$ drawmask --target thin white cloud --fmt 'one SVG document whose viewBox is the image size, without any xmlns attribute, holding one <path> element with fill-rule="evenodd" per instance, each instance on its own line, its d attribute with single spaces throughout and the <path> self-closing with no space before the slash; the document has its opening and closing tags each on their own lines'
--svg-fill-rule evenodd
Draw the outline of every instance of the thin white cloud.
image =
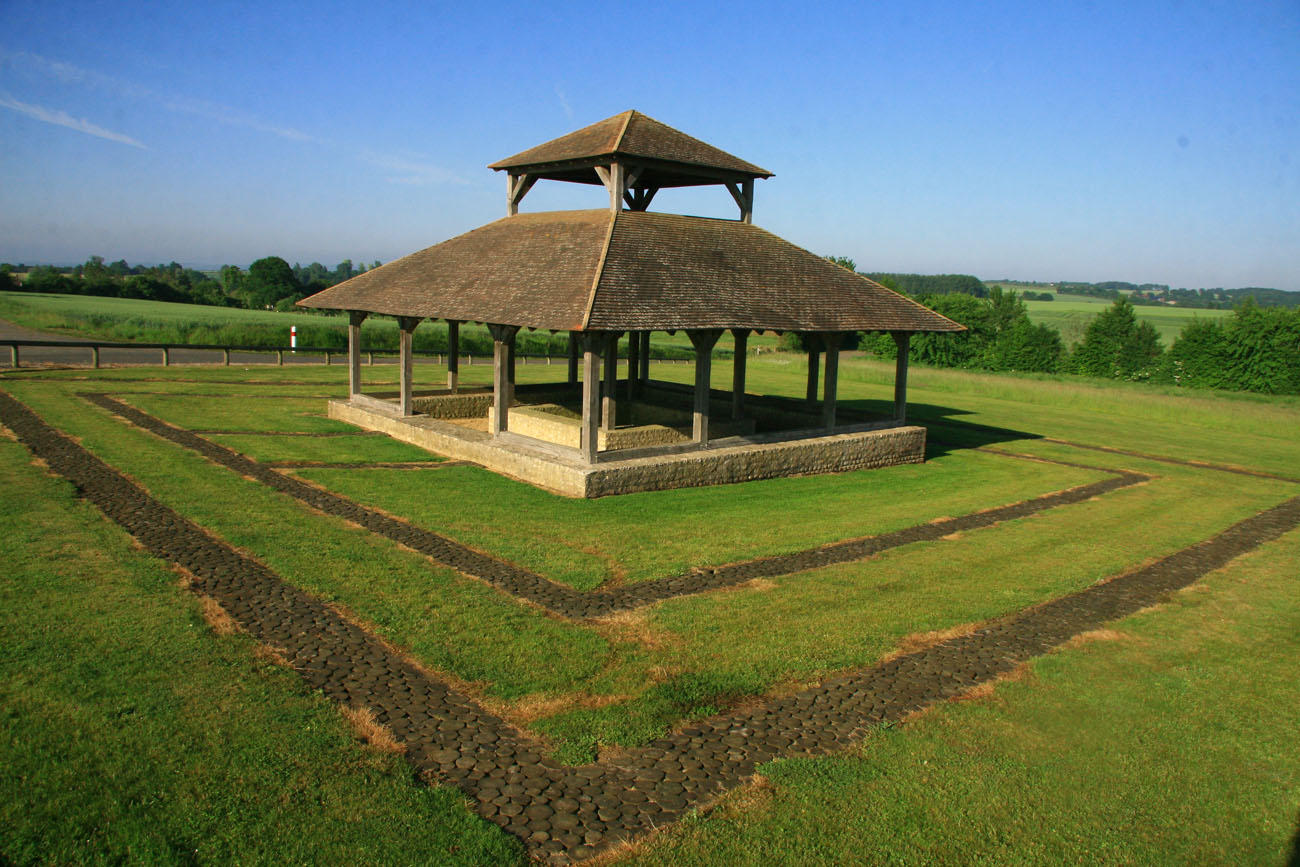
<svg viewBox="0 0 1300 867">
<path fill-rule="evenodd" d="M 388 183 L 414 185 L 449 184 L 466 184 L 467 181 L 447 169 L 412 158 L 363 150 L 356 154 L 358 159 L 373 166 L 397 173 L 387 178 Z"/>
<path fill-rule="evenodd" d="M 163 94 L 137 84 L 95 71 L 27 52 L 10 52 L 0 49 L 0 58 L 64 83 L 88 87 L 131 99 L 151 101 L 170 111 L 202 117 L 227 125 L 240 126 L 296 141 L 314 141 L 313 136 L 293 128 L 264 122 L 254 116 L 225 105 L 204 100 Z"/>
<path fill-rule="evenodd" d="M 574 112 L 567 100 L 565 93 L 556 84 L 554 91 L 559 100 L 564 111 L 569 120 L 574 119 Z"/>
<path fill-rule="evenodd" d="M 128 81 L 28 52 L 11 52 L 0 47 L 0 60 L 67 84 L 94 89 L 128 99 L 151 102 L 169 111 L 201 117 L 223 124 L 242 127 L 294 141 L 320 145 L 340 151 L 359 161 L 393 173 L 386 179 L 389 183 L 413 185 L 464 184 L 468 182 L 451 171 L 425 161 L 418 155 L 402 155 L 379 152 L 317 137 L 292 127 L 265 122 L 251 114 L 226 105 L 195 98 L 165 94 Z M 48 112 L 48 116 L 39 119 L 71 126 L 82 131 L 141 147 L 137 141 L 62 114 L 63 120 L 51 120 L 57 114 Z M 24 112 L 17 100 L 12 100 L 6 106 Z M 565 103 L 566 110 L 572 117 L 572 112 Z"/>
<path fill-rule="evenodd" d="M 147 149 L 145 145 L 136 139 L 122 133 L 114 132 L 82 118 L 76 118 L 64 111 L 22 102 L 11 97 L 0 95 L 0 106 L 20 113 L 49 124 L 60 126 L 100 138 L 143 149 Z"/>
</svg>

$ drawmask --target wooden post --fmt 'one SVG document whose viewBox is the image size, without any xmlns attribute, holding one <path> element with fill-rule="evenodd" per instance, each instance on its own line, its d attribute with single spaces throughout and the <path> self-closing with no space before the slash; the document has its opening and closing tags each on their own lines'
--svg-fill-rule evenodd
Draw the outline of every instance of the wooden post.
<svg viewBox="0 0 1300 867">
<path fill-rule="evenodd" d="M 808 367 L 806 391 L 806 400 L 810 403 L 815 402 L 817 398 L 819 373 L 820 351 L 816 336 L 808 333 L 805 338 L 809 346 L 808 353 Z"/>
<path fill-rule="evenodd" d="M 164 367 L 169 366 L 170 361 L 169 356 L 169 348 L 165 346 L 162 349 L 162 362 Z"/>
<path fill-rule="evenodd" d="M 627 359 L 627 377 L 626 394 L 629 401 L 635 400 L 637 396 L 637 372 L 639 368 L 639 358 L 640 338 L 638 332 L 630 332 L 628 336 Z"/>
<path fill-rule="evenodd" d="M 490 432 L 494 436 L 508 430 L 508 414 L 512 396 L 510 382 L 510 359 L 518 326 L 487 323 L 494 341 L 493 364 L 493 414 Z"/>
<path fill-rule="evenodd" d="M 20 362 L 19 349 L 18 345 L 15 343 L 10 345 L 11 351 L 11 367 L 15 369 L 20 368 Z"/>
<path fill-rule="evenodd" d="M 414 317 L 398 317 L 399 331 L 399 369 L 400 391 L 400 414 L 405 417 L 413 414 L 412 398 L 413 382 L 413 332 L 421 319 Z"/>
<path fill-rule="evenodd" d="M 512 333 L 507 343 L 507 361 L 506 374 L 507 396 L 507 404 L 513 404 L 516 378 L 516 340 L 515 333 Z"/>
<path fill-rule="evenodd" d="M 348 342 L 349 368 L 349 396 L 361 394 L 360 346 L 361 340 L 361 325 L 369 314 L 362 311 L 349 311 Z"/>
<path fill-rule="evenodd" d="M 650 331 L 640 332 L 641 346 L 639 357 L 640 366 L 639 375 L 640 380 L 644 383 L 649 381 L 650 355 Z"/>
<path fill-rule="evenodd" d="M 603 334 L 584 334 L 582 338 L 583 358 L 582 393 L 581 449 L 587 462 L 592 464 L 596 461 L 599 438 L 598 428 L 600 405 L 599 385 L 600 381 L 600 351 Z"/>
<path fill-rule="evenodd" d="M 327 349 L 325 352 L 325 365 L 329 367 L 332 363 L 331 359 L 333 354 Z"/>
<path fill-rule="evenodd" d="M 277 366 L 283 366 L 283 350 L 276 350 L 277 360 Z"/>
<path fill-rule="evenodd" d="M 95 370 L 100 368 L 100 360 L 99 347 L 96 346 L 91 347 L 92 353 L 92 366 Z M 228 364 L 228 350 L 226 350 L 227 354 L 227 366 Z"/>
<path fill-rule="evenodd" d="M 567 380 L 570 385 L 576 385 L 578 381 L 578 372 L 579 340 L 577 332 L 570 331 L 568 339 L 568 363 Z"/>
<path fill-rule="evenodd" d="M 224 366 L 230 366 L 230 350 L 228 347 L 223 349 L 223 362 Z M 98 360 L 98 351 L 96 348 L 95 355 L 95 367 L 99 367 Z"/>
<path fill-rule="evenodd" d="M 743 418 L 744 406 L 747 353 L 748 329 L 732 329 L 735 348 L 733 360 L 732 409 L 732 420 Z"/>
<path fill-rule="evenodd" d="M 826 351 L 826 358 L 824 378 L 823 409 L 823 419 L 826 429 L 829 433 L 834 430 L 836 418 L 837 381 L 839 346 L 842 338 L 842 334 L 833 332 L 822 335 Z"/>
<path fill-rule="evenodd" d="M 601 424 L 605 430 L 612 430 L 616 427 L 617 404 L 616 388 L 617 382 L 618 356 L 617 356 L 619 333 L 607 334 L 604 350 L 604 383 L 602 391 L 602 401 Z"/>
<path fill-rule="evenodd" d="M 447 357 L 447 389 L 454 393 L 458 391 L 459 373 L 459 328 L 460 322 L 456 320 L 448 320 Z"/>
<path fill-rule="evenodd" d="M 905 332 L 891 332 L 898 348 L 898 355 L 896 363 L 894 417 L 900 424 L 906 420 L 906 398 L 910 334 Z"/>
<path fill-rule="evenodd" d="M 695 349 L 695 382 L 693 424 L 693 441 L 702 445 L 708 443 L 709 431 L 711 361 L 712 350 L 721 333 L 721 329 L 705 329 L 701 330 L 689 330 L 687 333 Z"/>
</svg>

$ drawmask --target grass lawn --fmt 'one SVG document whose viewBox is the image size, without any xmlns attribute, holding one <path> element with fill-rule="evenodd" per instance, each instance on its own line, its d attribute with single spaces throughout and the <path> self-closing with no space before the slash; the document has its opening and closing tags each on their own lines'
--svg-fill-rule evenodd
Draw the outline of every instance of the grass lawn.
<svg viewBox="0 0 1300 867">
<path fill-rule="evenodd" d="M 1152 481 L 1071 506 L 872 558 L 656 605 L 593 623 L 565 622 L 136 429 L 75 395 L 102 390 L 186 429 L 271 432 L 212 434 L 222 444 L 264 461 L 422 460 L 431 455 L 380 437 L 290 436 L 356 430 L 324 418 L 324 399 L 345 390 L 345 368 L 177 368 L 4 373 L 0 386 L 189 519 L 341 609 L 547 743 L 558 759 L 582 762 L 601 750 L 639 745 L 686 721 L 870 664 L 917 638 L 1022 609 L 1193 544 L 1297 493 L 1295 484 L 1082 449 L 1053 439 L 1300 476 L 1300 399 L 1226 398 L 1084 381 L 914 369 L 911 416 L 932 425 L 926 465 L 575 502 L 465 465 L 434 470 L 302 469 L 302 478 L 582 589 L 816 546 L 1025 499 L 1107 477 L 1101 470 L 1006 458 L 996 449 L 1152 474 Z M 1265 862 L 1279 859 L 1296 827 L 1300 771 L 1284 747 L 1300 728 L 1300 694 L 1285 660 L 1295 658 L 1300 627 L 1295 571 L 1300 540 L 1293 532 L 1163 605 L 1116 624 L 1106 637 L 1049 655 L 983 700 L 944 704 L 906 725 L 876 732 L 849 756 L 773 763 L 759 785 L 639 847 L 631 859 L 659 863 Z M 0 543 L 15 576 L 1 587 L 0 693 L 5 708 L 3 857 L 16 862 L 106 860 L 141 851 L 146 860 L 234 861 L 401 860 L 402 850 L 436 863 L 513 864 L 521 852 L 512 839 L 476 821 L 455 792 L 417 789 L 401 761 L 358 745 L 336 710 L 259 656 L 245 637 L 213 635 L 174 576 L 32 463 L 22 446 L 0 439 L 6 492 Z M 867 406 L 892 402 L 892 365 L 853 358 L 840 371 L 843 399 Z M 801 360 L 783 356 L 751 362 L 750 390 L 800 396 L 805 378 Z M 563 367 L 520 366 L 521 382 L 563 377 Z M 395 368 L 364 367 L 370 388 L 394 385 Z M 655 377 L 688 380 L 690 366 L 655 364 Z M 487 381 L 488 367 L 462 368 L 468 381 Z M 443 370 L 429 364 L 418 375 L 436 384 Z M 716 365 L 717 386 L 730 384 L 727 364 Z M 357 827 L 330 830 L 353 810 Z"/>
<path fill-rule="evenodd" d="M 1031 321 L 1057 329 L 1066 345 L 1072 345 L 1082 339 L 1090 321 L 1112 303 L 1104 299 L 1077 295 L 1058 294 L 1053 301 L 1025 301 Z M 1154 326 L 1164 346 L 1168 347 L 1178 336 L 1185 326 L 1196 319 L 1220 319 L 1231 315 L 1231 310 L 1185 308 L 1141 305 L 1133 307 L 1139 322 L 1148 321 Z"/>
</svg>

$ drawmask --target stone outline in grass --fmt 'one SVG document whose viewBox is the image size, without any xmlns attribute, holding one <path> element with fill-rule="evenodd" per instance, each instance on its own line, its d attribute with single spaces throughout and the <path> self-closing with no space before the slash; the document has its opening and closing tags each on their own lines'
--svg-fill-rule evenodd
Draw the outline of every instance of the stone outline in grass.
<svg viewBox="0 0 1300 867">
<path fill-rule="evenodd" d="M 1140 568 L 1125 571 L 1089 587 L 999 619 L 969 633 L 738 713 L 709 718 L 612 761 L 565 768 L 544 757 L 516 730 L 453 689 L 395 655 L 378 640 L 254 560 L 243 555 L 168 508 L 1 390 L 0 420 L 49 470 L 62 476 L 149 551 L 191 574 L 193 589 L 216 600 L 245 630 L 283 656 L 307 683 L 346 708 L 366 708 L 369 720 L 389 731 L 423 779 L 455 785 L 467 794 L 476 812 L 523 840 L 533 855 L 558 864 L 582 860 L 669 824 L 752 778 L 760 765 L 775 758 L 833 753 L 858 741 L 871 726 L 904 720 L 912 713 L 990 682 L 1072 638 L 1151 605 L 1258 546 L 1300 526 L 1300 496 L 1237 523 L 1214 536 Z"/>
<path fill-rule="evenodd" d="M 575 619 L 590 619 L 670 599 L 733 587 L 757 579 L 771 578 L 865 559 L 890 549 L 918 542 L 940 540 L 949 535 L 990 526 L 1088 499 L 1151 480 L 1150 475 L 1006 452 L 992 452 L 1004 456 L 1109 473 L 1111 478 L 952 518 L 941 519 L 869 537 L 846 540 L 798 552 L 709 567 L 696 567 L 684 573 L 615 588 L 581 591 L 553 581 L 421 527 L 364 506 L 340 494 L 317 487 L 200 436 L 197 432 L 175 426 L 107 394 L 82 392 L 78 396 L 159 437 L 196 452 L 212 462 L 260 482 L 322 512 L 347 520 L 429 557 L 436 562 L 559 615 Z"/>
</svg>

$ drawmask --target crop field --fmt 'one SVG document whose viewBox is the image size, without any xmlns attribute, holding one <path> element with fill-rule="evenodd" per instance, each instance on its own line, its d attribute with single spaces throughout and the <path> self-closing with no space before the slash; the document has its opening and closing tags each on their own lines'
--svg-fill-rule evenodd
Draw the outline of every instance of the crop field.
<svg viewBox="0 0 1300 867">
<path fill-rule="evenodd" d="M 1103 299 L 1084 296 L 1060 294 L 1052 301 L 1025 301 L 1031 321 L 1057 329 L 1066 345 L 1072 345 L 1082 339 L 1089 321 L 1112 303 Z M 1232 315 L 1230 310 L 1143 306 L 1135 306 L 1134 310 L 1139 322 L 1148 321 L 1154 326 L 1164 346 L 1168 347 L 1178 336 L 1186 325 L 1198 318 L 1209 319 L 1223 318 Z"/>
<path fill-rule="evenodd" d="M 325 418 L 325 401 L 347 390 L 343 367 L 175 367 L 18 371 L 0 375 L 0 558 L 0 858 L 4 863 L 329 863 L 514 865 L 545 857 L 634 865 L 1002 863 L 1284 863 L 1300 844 L 1300 688 L 1294 675 L 1300 652 L 1300 399 L 1178 394 L 1155 387 L 925 369 L 912 370 L 908 415 L 930 431 L 924 465 L 576 501 Z M 573 593 L 627 593 L 746 568 L 758 576 L 577 620 L 506 592 L 492 570 L 515 570 Z M 840 367 L 841 400 L 866 409 L 892 407 L 892 365 L 851 357 Z M 800 358 L 775 354 L 750 361 L 750 391 L 801 397 L 806 373 Z M 394 389 L 394 368 L 362 367 L 366 390 Z M 562 377 L 562 367 L 520 366 L 521 382 Z M 691 366 L 654 364 L 653 377 L 688 381 Z M 461 378 L 485 383 L 491 369 L 473 365 Z M 715 387 L 730 386 L 726 363 L 715 365 Z"/>
</svg>

